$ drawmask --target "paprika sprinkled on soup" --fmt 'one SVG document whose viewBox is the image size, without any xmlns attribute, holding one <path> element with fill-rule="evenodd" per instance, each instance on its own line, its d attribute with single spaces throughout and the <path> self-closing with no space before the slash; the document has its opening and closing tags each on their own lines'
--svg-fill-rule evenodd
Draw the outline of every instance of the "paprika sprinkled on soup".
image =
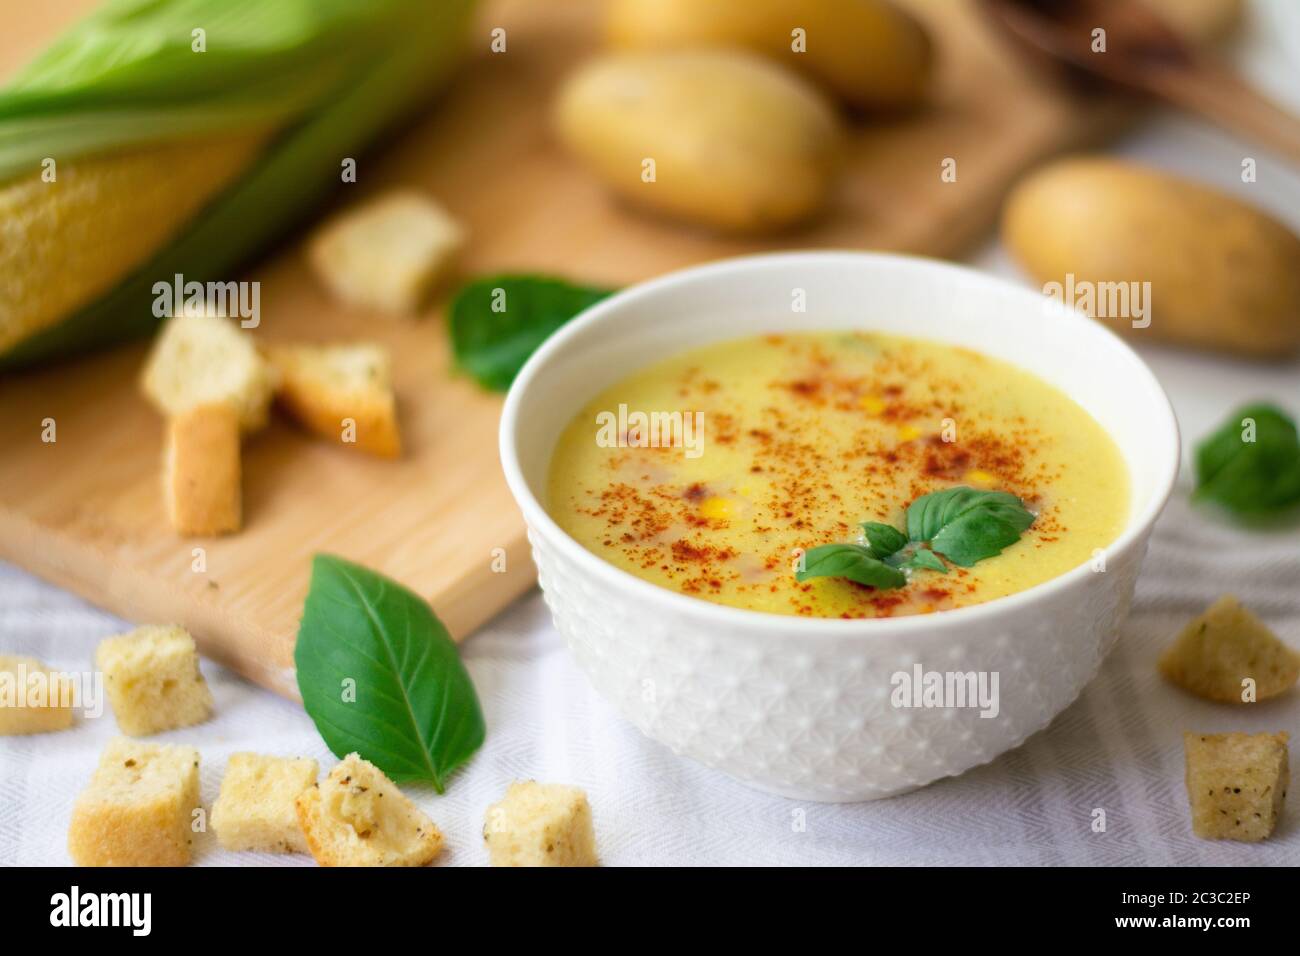
<svg viewBox="0 0 1300 956">
<path fill-rule="evenodd" d="M 969 350 L 933 342 L 868 333 L 803 333 L 736 340 L 707 346 L 655 364 L 600 394 L 565 428 L 551 463 L 548 510 L 563 529 L 596 555 L 649 582 L 715 603 L 780 614 L 857 618 L 926 613 L 972 605 L 1030 588 L 1089 561 L 1119 535 L 1128 513 L 1128 476 L 1119 451 L 1098 424 L 1065 394 L 1021 369 Z"/>
</svg>

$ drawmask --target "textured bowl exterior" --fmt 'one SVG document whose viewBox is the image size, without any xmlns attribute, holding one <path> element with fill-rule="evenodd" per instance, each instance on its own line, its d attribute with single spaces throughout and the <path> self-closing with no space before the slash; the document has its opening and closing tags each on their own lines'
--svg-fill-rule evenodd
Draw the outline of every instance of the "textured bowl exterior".
<svg viewBox="0 0 1300 956">
<path fill-rule="evenodd" d="M 725 627 L 684 607 L 648 609 L 589 574 L 535 528 L 529 531 L 542 589 L 556 626 L 595 688 L 643 732 L 674 750 L 761 789 L 788 797 L 823 802 L 859 801 L 894 795 L 987 762 L 1047 725 L 1095 675 L 1129 607 L 1146 538 L 1110 560 L 1107 567 L 1049 595 L 1031 614 L 1015 608 L 977 621 L 955 638 L 949 628 L 836 637 L 758 632 L 744 626 Z M 976 709 L 893 707 L 891 675 L 911 671 L 917 663 L 926 671 L 998 672 L 1000 707 L 997 717 L 981 717 Z"/>
<path fill-rule="evenodd" d="M 501 453 L 506 479 L 527 523 L 542 590 L 557 627 L 596 689 L 646 734 L 683 754 L 766 791 L 802 800 L 844 802 L 892 796 L 987 762 L 1044 727 L 1078 696 L 1112 646 L 1129 606 L 1152 527 L 1170 493 L 1179 463 L 1177 426 L 1167 399 L 1149 369 L 1114 334 L 1077 313 L 1046 310 L 1041 294 L 950 264 L 890 255 L 851 253 L 792 253 L 724 261 L 666 276 L 616 295 L 577 317 L 533 354 L 511 389 L 502 418 Z M 1115 439 L 1131 473 L 1131 514 L 1123 533 L 1089 564 L 1019 593 L 975 606 L 920 616 L 856 621 L 788 617 L 723 607 L 651 584 L 609 565 L 561 530 L 542 505 L 554 438 L 593 394 L 645 365 L 649 357 L 728 337 L 789 330 L 791 290 L 806 296 L 809 312 L 795 323 L 802 328 L 869 328 L 963 344 L 1030 369 L 1080 402 Z M 964 677 L 997 691 L 978 706 L 928 698 L 918 707 L 898 695 L 918 679 Z"/>
</svg>

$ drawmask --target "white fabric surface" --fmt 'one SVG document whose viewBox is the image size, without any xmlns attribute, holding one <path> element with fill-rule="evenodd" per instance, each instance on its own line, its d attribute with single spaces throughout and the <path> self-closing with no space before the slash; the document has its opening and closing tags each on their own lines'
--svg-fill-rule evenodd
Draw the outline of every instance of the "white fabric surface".
<svg viewBox="0 0 1300 956">
<path fill-rule="evenodd" d="M 1182 730 L 1287 730 L 1300 742 L 1300 691 L 1241 710 L 1201 701 L 1161 682 L 1153 660 L 1178 627 L 1226 587 L 1232 587 L 1294 646 L 1300 645 L 1300 532 L 1254 537 L 1194 515 L 1180 496 L 1163 518 L 1140 582 L 1138 603 L 1102 673 L 1048 730 L 983 768 L 891 800 L 855 805 L 808 804 L 767 796 L 668 752 L 621 719 L 585 684 L 535 592 L 467 642 L 464 652 L 487 714 L 487 744 L 443 795 L 408 787 L 447 835 L 446 864 L 477 865 L 487 860 L 480 835 L 485 809 L 512 779 L 533 777 L 577 784 L 589 791 L 605 864 L 1144 864 L 1300 864 L 1300 814 L 1293 806 L 1279 833 L 1266 844 L 1205 843 L 1191 836 L 1183 780 Z M 55 864 L 66 861 L 65 832 L 73 802 L 116 726 L 109 714 L 59 734 L 0 739 L 0 864 Z M 303 711 L 204 661 L 217 704 L 214 721 L 156 737 L 200 748 L 205 806 L 215 798 L 227 756 L 239 749 L 316 758 L 324 768 L 334 763 Z M 0 630 L 5 648 L 33 654 L 61 669 L 85 670 L 99 640 L 124 624 L 15 570 L 0 573 Z M 226 853 L 204 835 L 195 864 L 308 864 L 308 858 Z M 1106 832 L 1091 832 L 1094 809 L 1106 810 Z"/>
<path fill-rule="evenodd" d="M 1162 683 L 1152 667 L 1157 653 L 1183 623 L 1224 590 L 1233 590 L 1294 646 L 1300 648 L 1300 529 L 1261 534 L 1239 531 L 1189 509 L 1185 483 L 1157 528 L 1131 617 L 1100 675 L 1051 727 L 993 763 L 902 797 L 861 805 L 804 804 L 759 793 L 668 752 L 620 719 L 587 685 L 551 625 L 539 595 L 532 593 L 467 642 L 464 653 L 487 713 L 487 745 L 442 795 L 409 789 L 448 836 L 443 864 L 478 865 L 487 860 L 480 834 L 485 809 L 513 778 L 531 778 L 581 785 L 591 794 L 601 857 L 606 864 L 1300 864 L 1300 810 L 1293 804 L 1274 839 L 1259 845 L 1202 842 L 1191 837 L 1183 778 L 1181 730 L 1287 730 L 1300 742 L 1300 691 L 1241 710 L 1203 702 Z M 0 865 L 66 863 L 65 833 L 71 806 L 116 727 L 108 714 L 63 733 L 0 740 Z M 217 702 L 212 722 L 156 738 L 200 748 L 204 805 L 214 800 L 228 754 L 240 750 L 316 757 L 326 769 L 333 762 L 302 710 L 207 662 L 203 664 Z M 97 641 L 128 626 L 14 568 L 0 565 L 0 652 L 31 654 L 60 669 L 87 670 Z M 1238 402 L 1262 396 L 1300 412 L 1300 363 L 1264 366 L 1144 347 L 1143 352 L 1172 396 L 1188 445 L 1215 424 Z M 1152 124 L 1118 150 L 1235 189 L 1300 226 L 1300 179 L 1261 154 L 1258 183 L 1239 182 L 1240 157 L 1258 152 L 1189 121 L 1170 117 Z M 1282 96 L 1300 97 L 1294 78 L 1300 18 L 1283 14 L 1291 0 L 1268 3 L 1246 43 L 1249 72 Z M 309 858 L 226 854 L 207 836 L 199 840 L 195 864 L 266 863 L 307 865 Z M 995 245 L 975 260 L 995 272 L 1015 272 Z M 1106 811 L 1106 833 L 1090 830 L 1096 807 Z"/>
<path fill-rule="evenodd" d="M 1300 532 L 1257 537 L 1202 520 L 1179 498 L 1163 519 L 1140 584 L 1136 608 L 1097 681 L 1043 733 L 993 763 L 902 797 L 859 805 L 820 805 L 767 796 L 674 755 L 625 723 L 589 687 L 551 626 L 539 595 L 529 596 L 469 641 L 464 651 L 489 721 L 488 744 L 441 796 L 422 788 L 408 788 L 448 836 L 444 864 L 479 865 L 487 860 L 480 836 L 485 810 L 512 779 L 529 777 L 581 785 L 590 793 L 602 859 L 606 864 L 929 864 L 1300 864 L 1300 812 L 1293 807 L 1274 839 L 1259 845 L 1208 843 L 1191 837 L 1182 774 L 1181 730 L 1287 730 L 1300 742 L 1300 691 L 1242 710 L 1200 701 L 1162 682 L 1154 670 L 1154 656 L 1179 626 L 1229 583 L 1292 644 L 1300 648 Z M 66 863 L 65 834 L 71 806 L 116 727 L 108 714 L 65 733 L 0 739 L 0 864 Z M 200 748 L 204 805 L 214 800 L 228 754 L 240 750 L 316 757 L 325 768 L 334 762 L 301 710 L 205 661 L 217 712 L 210 723 L 154 737 Z M 86 669 L 97 641 L 125 625 L 26 575 L 8 568 L 0 576 L 0 639 L 6 649 L 32 654 L 61 669 Z M 197 847 L 197 865 L 255 863 L 309 864 L 309 858 L 225 853 L 205 834 Z M 1106 811 L 1106 833 L 1090 830 L 1095 807 Z"/>
</svg>

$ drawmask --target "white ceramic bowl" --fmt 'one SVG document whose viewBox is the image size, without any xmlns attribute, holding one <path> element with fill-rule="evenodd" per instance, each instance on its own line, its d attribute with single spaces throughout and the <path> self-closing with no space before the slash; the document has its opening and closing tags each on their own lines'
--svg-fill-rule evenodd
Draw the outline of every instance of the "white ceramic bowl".
<svg viewBox="0 0 1300 956">
<path fill-rule="evenodd" d="M 854 801 L 893 795 L 988 761 L 1048 724 L 1094 676 L 1128 609 L 1151 529 L 1171 490 L 1179 464 L 1178 430 L 1167 398 L 1147 366 L 1109 330 L 1079 314 L 1048 307 L 1040 293 L 952 264 L 894 255 L 816 252 L 733 259 L 679 272 L 628 289 L 592 307 L 545 343 L 522 369 L 507 398 L 499 437 L 505 476 L 526 520 L 543 593 L 558 627 L 594 686 L 643 732 L 681 753 L 769 792 L 815 801 Z M 556 439 L 578 409 L 604 388 L 661 357 L 724 338 L 802 329 L 879 330 L 967 346 L 1030 370 L 1076 399 L 1114 438 L 1130 471 L 1131 511 L 1124 532 L 1106 549 L 1104 573 L 1085 565 L 1031 589 L 980 605 L 924 616 L 858 621 L 796 618 L 718 606 L 653 585 L 608 564 L 563 532 L 545 511 L 546 476 Z M 891 704 L 892 676 L 919 663 L 925 671 L 999 674 L 999 714 L 989 718 L 972 708 L 901 708 Z M 796 290 L 802 290 L 807 311 L 793 312 Z"/>
</svg>

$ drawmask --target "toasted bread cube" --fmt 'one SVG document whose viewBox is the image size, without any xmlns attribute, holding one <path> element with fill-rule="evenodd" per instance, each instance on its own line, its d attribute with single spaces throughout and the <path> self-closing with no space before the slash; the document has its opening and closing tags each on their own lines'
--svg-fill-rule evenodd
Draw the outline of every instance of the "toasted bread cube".
<svg viewBox="0 0 1300 956">
<path fill-rule="evenodd" d="M 437 283 L 449 272 L 464 242 L 463 229 L 435 201 L 417 191 L 393 191 L 342 213 L 327 222 L 309 243 L 308 258 L 315 272 L 332 294 L 344 304 L 394 313 L 414 314 L 426 303 Z"/>
<path fill-rule="evenodd" d="M 1206 734 L 1188 732 L 1184 734 L 1186 777 L 1194 834 L 1204 839 L 1224 839 L 1253 842 L 1265 839 L 1273 832 L 1281 813 L 1289 782 L 1287 733 L 1246 735 L 1242 733 Z"/>
<path fill-rule="evenodd" d="M 395 784 L 374 765 L 352 753 L 343 759 L 320 784 L 310 787 L 297 797 L 296 805 L 298 820 L 311 854 L 321 866 L 425 866 L 439 853 L 443 835 L 427 816 L 397 788 Z"/>
<path fill-rule="evenodd" d="M 236 409 L 243 431 L 252 431 L 265 425 L 274 385 L 273 371 L 254 345 L 252 335 L 241 329 L 230 319 L 213 315 L 185 314 L 170 319 L 159 333 L 145 367 L 141 382 L 144 392 L 162 413 L 170 418 L 201 405 L 228 404 Z"/>
<path fill-rule="evenodd" d="M 1243 679 L 1250 678 L 1255 681 L 1255 699 L 1262 700 L 1281 694 L 1290 688 L 1300 675 L 1300 656 L 1280 640 L 1232 595 L 1224 595 L 1200 616 L 1191 622 L 1159 659 L 1158 668 L 1166 678 L 1193 693 L 1211 700 L 1229 703 L 1243 703 Z"/>
<path fill-rule="evenodd" d="M 36 734 L 67 729 L 73 722 L 73 688 L 69 679 L 47 668 L 34 658 L 0 655 L 0 736 Z"/>
<path fill-rule="evenodd" d="M 488 808 L 484 831 L 492 866 L 535 867 L 582 867 L 598 865 L 591 809 L 585 793 L 576 787 L 527 781 L 512 783 L 503 799 Z"/>
<path fill-rule="evenodd" d="M 208 536 L 237 531 L 242 521 L 240 430 L 238 415 L 231 405 L 217 403 L 197 406 L 169 418 L 164 467 L 164 496 L 173 528 L 182 535 Z"/>
<path fill-rule="evenodd" d="M 278 372 L 280 383 L 279 399 L 286 410 L 307 428 L 334 441 L 348 444 L 382 457 L 398 457 L 401 449 L 388 352 L 381 346 L 370 342 L 344 345 L 276 347 L 268 353 Z"/>
<path fill-rule="evenodd" d="M 97 665 L 104 675 L 107 695 L 120 729 L 129 736 L 142 736 L 200 723 L 211 715 L 213 698 L 200 670 L 195 642 L 188 632 L 178 626 L 143 626 L 129 633 L 104 640 L 97 649 Z"/>
<path fill-rule="evenodd" d="M 305 758 L 281 758 L 248 753 L 236 753 L 230 757 L 217 800 L 212 809 L 211 821 L 221 847 L 232 851 L 250 850 L 281 853 L 308 853 L 308 847 L 297 818 L 296 798 L 316 782 L 318 767 L 316 760 Z"/>
<path fill-rule="evenodd" d="M 81 866 L 182 866 L 190 862 L 194 813 L 199 804 L 199 752 L 192 747 L 149 744 L 117 738 L 108 744 L 89 785 L 74 804 L 67 846 L 74 862 Z"/>
</svg>

